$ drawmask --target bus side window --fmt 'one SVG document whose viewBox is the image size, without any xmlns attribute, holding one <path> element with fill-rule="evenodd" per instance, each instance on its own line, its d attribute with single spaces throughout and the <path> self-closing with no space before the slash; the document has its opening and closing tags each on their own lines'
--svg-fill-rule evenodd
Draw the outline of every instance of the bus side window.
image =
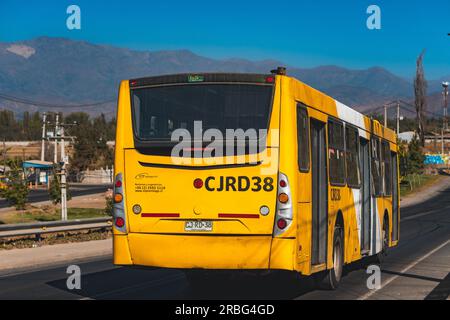
<svg viewBox="0 0 450 320">
<path fill-rule="evenodd" d="M 339 122 L 335 120 L 330 120 L 328 123 L 328 145 L 329 167 L 330 167 L 329 171 L 330 183 L 333 185 L 344 186 L 346 181 L 345 174 L 345 159 L 344 136 L 344 130 L 343 123 Z"/>
<path fill-rule="evenodd" d="M 374 136 L 371 140 L 371 167 L 373 183 L 373 195 L 377 197 L 381 195 L 381 181 L 382 183 L 381 176 L 381 172 L 380 149 L 380 142 L 378 138 Z"/>
<path fill-rule="evenodd" d="M 384 195 L 387 196 L 391 196 L 392 192 L 392 178 L 391 157 L 389 145 L 389 144 L 386 140 L 382 142 L 383 155 L 384 177 Z"/>
<path fill-rule="evenodd" d="M 298 167 L 301 172 L 308 172 L 310 167 L 309 140 L 309 124 L 307 111 L 304 105 L 298 102 L 297 107 L 297 134 L 298 156 Z"/>
<path fill-rule="evenodd" d="M 358 130 L 354 128 L 347 125 L 345 129 L 346 131 L 346 161 L 347 179 L 347 183 L 349 187 L 356 188 L 360 188 L 360 179 L 359 156 L 359 137 Z"/>
</svg>

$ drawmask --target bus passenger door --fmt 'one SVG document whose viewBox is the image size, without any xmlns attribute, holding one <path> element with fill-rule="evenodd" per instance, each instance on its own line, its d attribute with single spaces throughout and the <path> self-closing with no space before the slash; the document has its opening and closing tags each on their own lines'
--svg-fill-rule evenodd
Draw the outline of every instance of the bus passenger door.
<svg viewBox="0 0 450 320">
<path fill-rule="evenodd" d="M 370 168 L 370 158 L 369 141 L 363 138 L 360 138 L 360 157 L 361 179 L 361 199 L 362 203 L 361 222 L 360 242 L 361 250 L 361 255 L 365 255 L 369 253 L 370 247 L 370 237 L 371 219 L 370 215 L 371 211 L 371 207 Z"/>
<path fill-rule="evenodd" d="M 327 158 L 325 134 L 325 124 L 319 121 L 311 120 L 311 135 L 312 171 L 312 248 L 311 257 L 312 265 L 316 265 L 326 263 L 327 251 L 327 239 L 328 203 L 327 162 Z"/>
<path fill-rule="evenodd" d="M 399 208 L 398 203 L 399 205 L 398 188 L 398 172 L 397 153 L 391 153 L 392 173 L 392 241 L 397 241 L 399 238 Z"/>
</svg>

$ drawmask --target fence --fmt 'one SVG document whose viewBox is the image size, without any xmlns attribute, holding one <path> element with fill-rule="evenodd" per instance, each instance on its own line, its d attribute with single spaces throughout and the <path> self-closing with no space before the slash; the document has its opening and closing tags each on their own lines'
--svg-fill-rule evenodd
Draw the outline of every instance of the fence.
<svg viewBox="0 0 450 320">
<path fill-rule="evenodd" d="M 82 172 L 79 178 L 81 183 L 82 182 L 88 184 L 94 184 L 113 183 L 113 179 L 114 171 L 113 167 L 111 168 L 106 167 L 106 169 L 103 168 L 94 170 L 87 170 Z"/>
</svg>

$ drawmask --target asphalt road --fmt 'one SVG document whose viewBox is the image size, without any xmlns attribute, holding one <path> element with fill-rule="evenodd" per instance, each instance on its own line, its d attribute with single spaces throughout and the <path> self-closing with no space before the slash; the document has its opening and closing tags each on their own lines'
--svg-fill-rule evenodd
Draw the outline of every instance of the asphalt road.
<svg viewBox="0 0 450 320">
<path fill-rule="evenodd" d="M 69 189 L 72 196 L 73 197 L 94 194 L 98 193 L 105 192 L 112 186 L 108 184 L 79 184 L 75 184 L 69 185 Z M 50 198 L 47 190 L 43 189 L 37 189 L 39 190 L 31 189 L 28 198 L 28 202 L 33 203 L 45 201 L 50 200 Z M 0 198 L 0 208 L 5 208 L 11 206 L 4 198 Z"/>
<path fill-rule="evenodd" d="M 320 290 L 313 286 L 311 279 L 293 280 L 286 274 L 273 274 L 262 278 L 248 275 L 241 275 L 231 281 L 223 282 L 210 282 L 197 288 L 190 286 L 182 272 L 175 270 L 154 268 L 150 269 L 134 269 L 112 266 L 110 257 L 99 258 L 94 261 L 78 262 L 82 273 L 81 289 L 69 291 L 66 286 L 67 275 L 66 270 L 67 266 L 55 266 L 48 269 L 5 275 L 0 275 L 0 299 L 449 299 L 450 287 L 450 187 L 433 198 L 419 205 L 402 210 L 400 246 L 391 250 L 381 268 L 381 287 L 375 290 L 369 290 L 366 285 L 368 275 L 364 266 L 360 263 L 347 266 L 341 287 L 334 291 Z"/>
</svg>

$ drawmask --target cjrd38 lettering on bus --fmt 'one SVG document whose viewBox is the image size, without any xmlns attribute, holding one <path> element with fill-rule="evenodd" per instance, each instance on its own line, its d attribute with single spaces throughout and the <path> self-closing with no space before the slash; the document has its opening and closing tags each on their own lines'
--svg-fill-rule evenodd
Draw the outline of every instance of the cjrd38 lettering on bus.
<svg viewBox="0 0 450 320">
<path fill-rule="evenodd" d="M 269 192 L 274 189 L 274 183 L 272 177 L 267 177 L 253 176 L 255 177 L 240 176 L 236 177 L 232 176 L 221 176 L 217 177 L 209 176 L 205 178 L 204 186 L 207 191 L 215 191 L 219 192 L 224 191 L 236 191 L 240 192 L 251 191 L 255 192 L 264 191 Z M 196 188 L 201 188 L 204 182 L 199 178 L 193 181 Z"/>
</svg>

